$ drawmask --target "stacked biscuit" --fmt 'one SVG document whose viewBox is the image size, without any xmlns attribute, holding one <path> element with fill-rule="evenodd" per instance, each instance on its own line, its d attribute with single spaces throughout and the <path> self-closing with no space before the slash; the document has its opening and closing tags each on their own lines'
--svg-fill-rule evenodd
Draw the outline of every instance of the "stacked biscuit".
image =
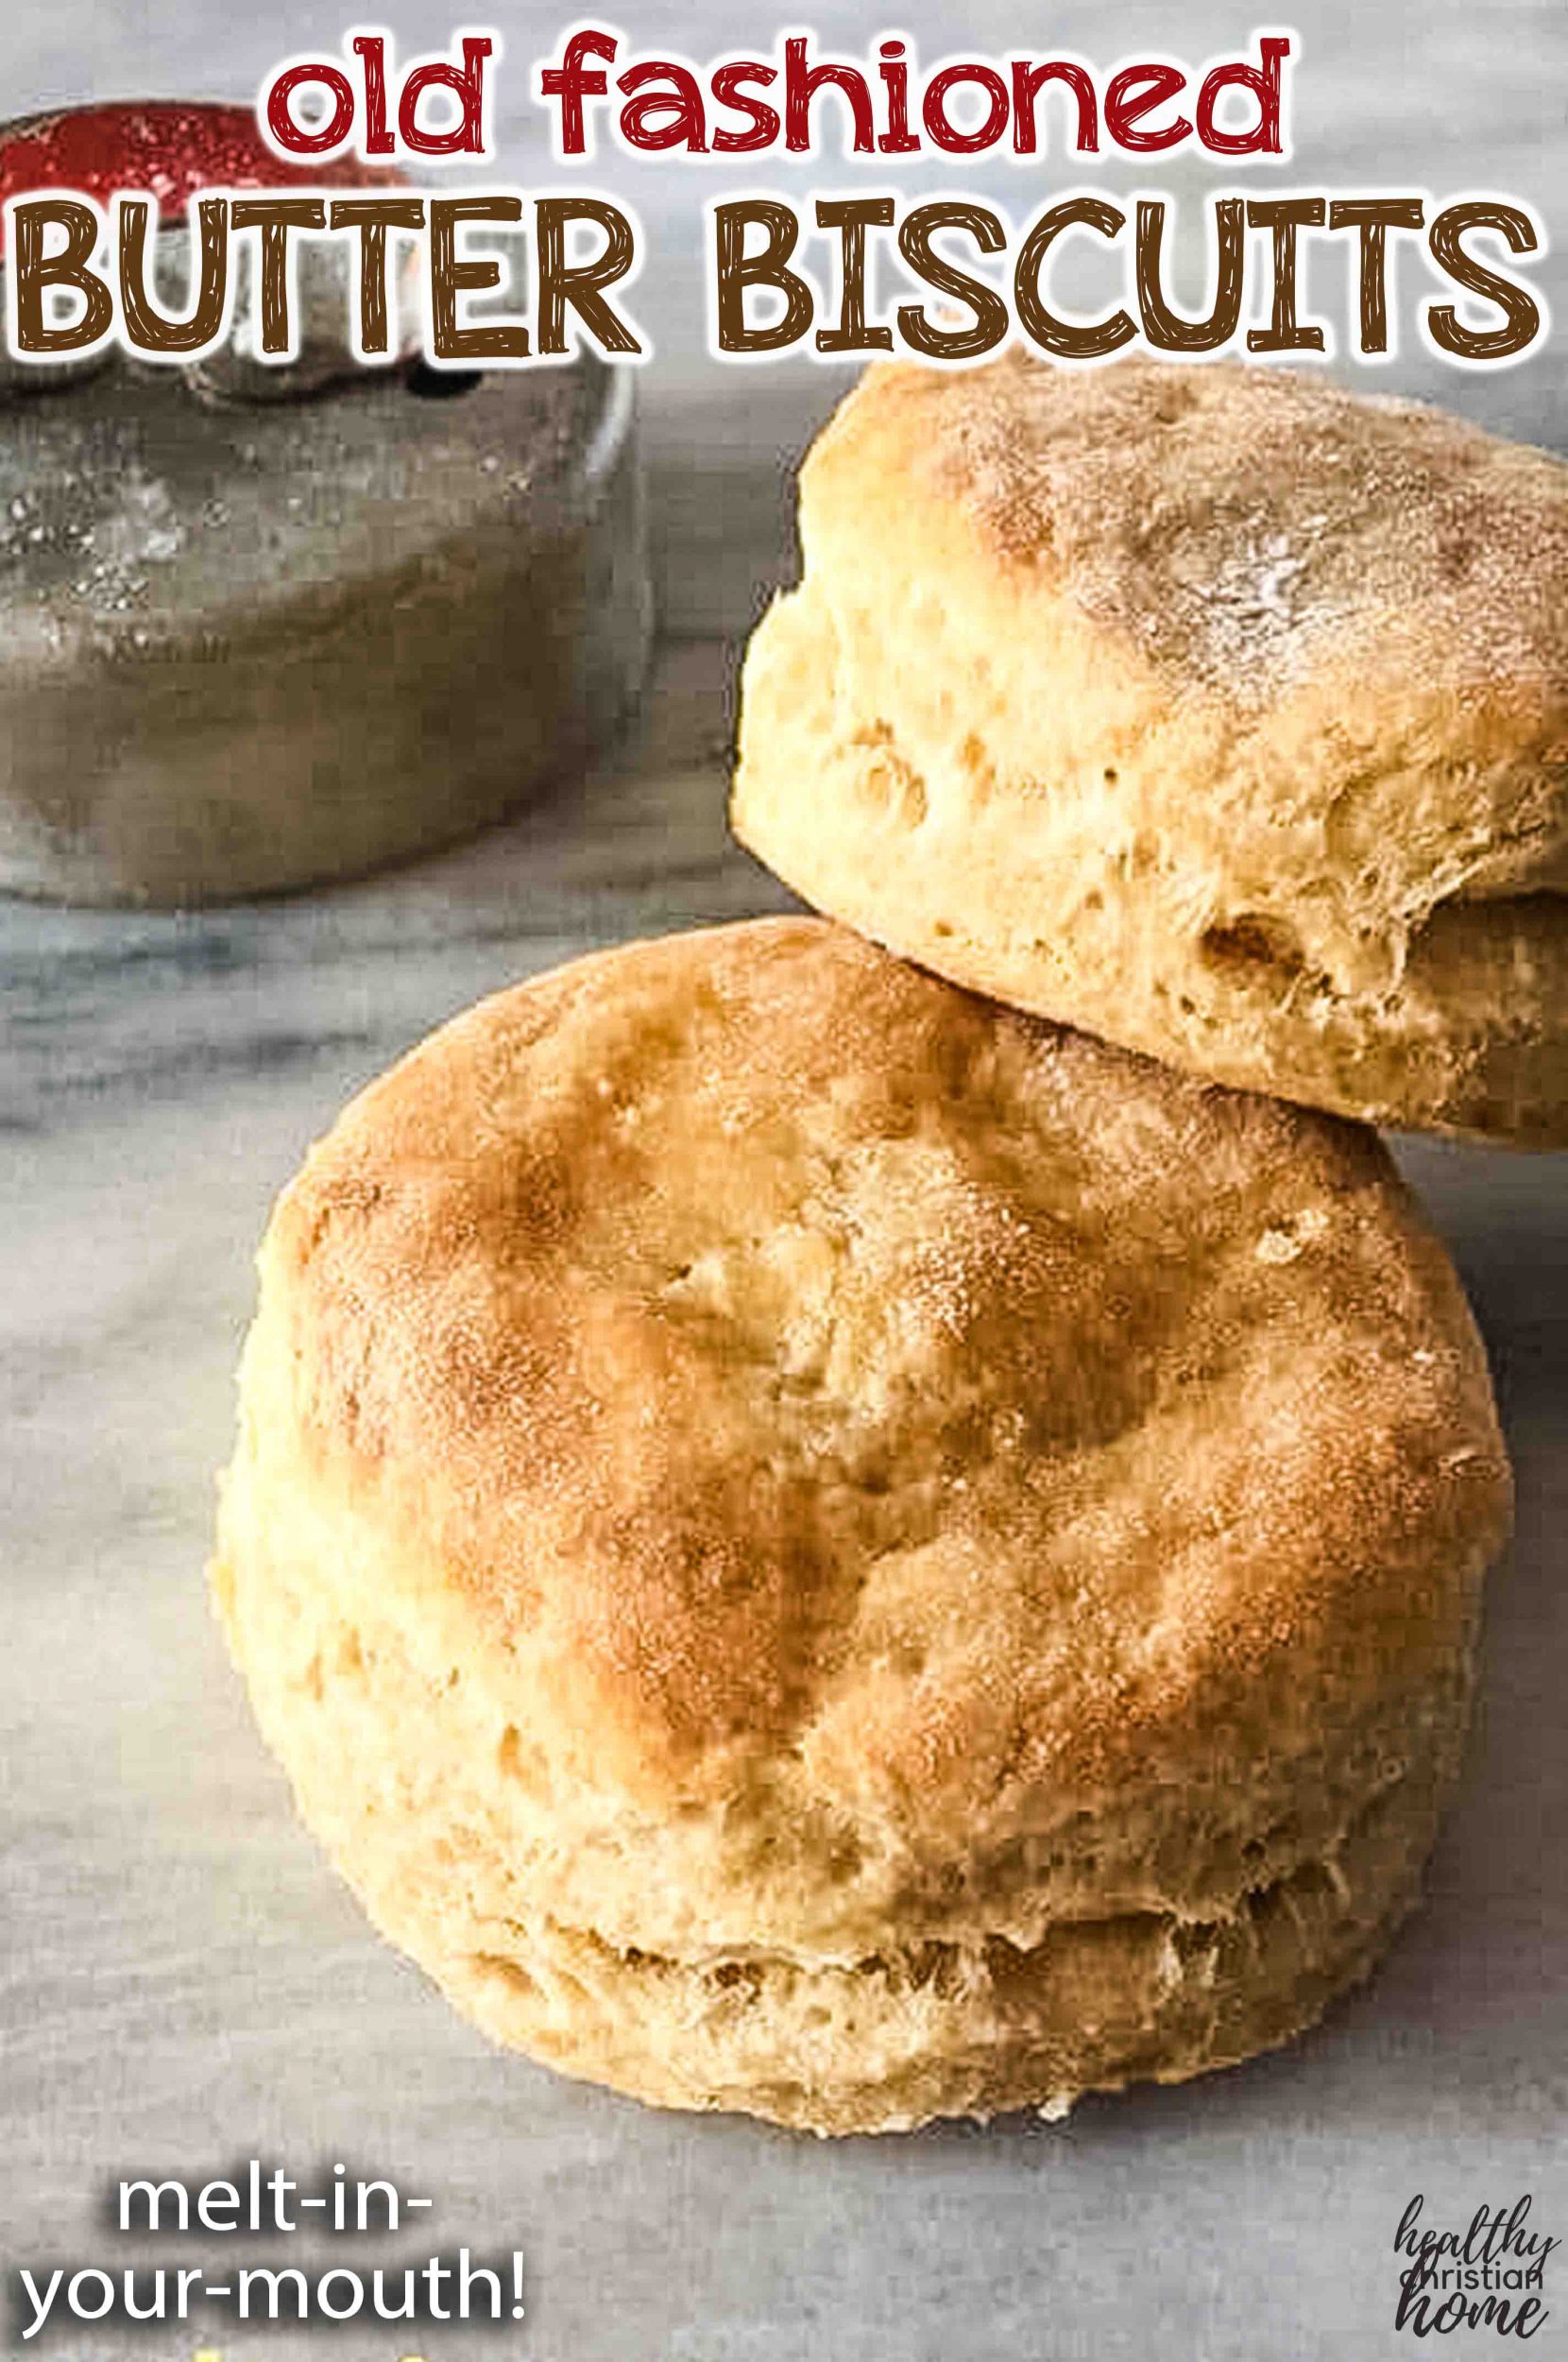
<svg viewBox="0 0 1568 2362">
<path fill-rule="evenodd" d="M 747 659 L 735 815 L 741 836 L 832 918 L 761 921 L 606 951 L 482 1002 L 360 1096 L 283 1195 L 267 1234 L 213 1580 L 233 1648 L 303 1809 L 383 1930 L 499 2039 L 651 2100 L 750 2111 L 822 2131 L 884 2130 L 1193 2074 L 1288 2038 L 1368 1967 L 1411 1903 L 1463 1741 L 1481 1578 L 1506 1530 L 1509 1481 L 1481 1348 L 1454 1272 L 1360 1115 L 1542 1145 L 1568 1139 L 1562 1011 L 1568 470 L 1427 413 L 1273 374 L 1128 367 L 1075 375 L 1012 362 L 970 374 L 877 369 L 845 402 L 802 475 L 803 583 L 764 620 Z"/>
<path fill-rule="evenodd" d="M 1417 404 L 1353 397 L 1308 377 L 1240 368 L 1123 366 L 1084 374 L 1011 362 L 966 376 L 887 368 L 861 385 L 808 460 L 801 484 L 805 582 L 768 615 L 750 651 L 735 823 L 741 839 L 815 904 L 959 982 L 1217 1080 L 1382 1123 L 1426 1126 L 1540 1148 L 1568 1144 L 1568 467 Z"/>
</svg>

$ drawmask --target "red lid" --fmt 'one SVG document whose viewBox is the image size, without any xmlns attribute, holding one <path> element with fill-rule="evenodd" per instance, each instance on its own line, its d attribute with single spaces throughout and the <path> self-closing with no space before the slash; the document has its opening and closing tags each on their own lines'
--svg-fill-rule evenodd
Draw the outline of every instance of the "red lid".
<svg viewBox="0 0 1568 2362">
<path fill-rule="evenodd" d="M 366 165 L 357 159 L 282 161 L 264 144 L 252 109 L 244 105 L 173 101 L 114 101 L 33 115 L 0 128 L 0 201 L 43 188 L 70 188 L 106 205 L 118 190 L 145 191 L 159 198 L 162 219 L 182 219 L 188 197 L 206 188 L 403 185 L 401 173 Z"/>
</svg>

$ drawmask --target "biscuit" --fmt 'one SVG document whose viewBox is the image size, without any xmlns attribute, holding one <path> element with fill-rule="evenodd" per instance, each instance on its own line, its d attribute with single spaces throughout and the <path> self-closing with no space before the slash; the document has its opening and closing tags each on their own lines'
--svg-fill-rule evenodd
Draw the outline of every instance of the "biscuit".
<svg viewBox="0 0 1568 2362">
<path fill-rule="evenodd" d="M 1396 1126 L 1428 1127 L 1536 1147 L 1568 1144 L 1568 465 L 1414 403 L 1351 396 L 1319 377 L 1229 364 L 1063 370 L 1014 357 L 975 371 L 874 366 L 825 429 L 800 474 L 803 580 L 764 616 L 745 658 L 733 824 L 742 841 L 810 903 L 950 978 L 1213 1079 Z"/>
<path fill-rule="evenodd" d="M 1461 1744 L 1480 1575 L 1504 1534 L 1509 1483 L 1482 1352 L 1453 1269 L 1370 1132 L 1222 1089 L 960 991 L 819 920 L 781 918 L 603 952 L 486 1001 L 442 1029 L 355 1100 L 281 1198 L 266 1236 L 213 1579 L 232 1651 L 302 1810 L 381 1927 L 492 2035 L 555 2066 L 667 2105 L 743 2110 L 823 2132 L 892 2129 L 1198 2073 L 1290 2037 L 1367 1967 L 1410 1904 Z"/>
</svg>

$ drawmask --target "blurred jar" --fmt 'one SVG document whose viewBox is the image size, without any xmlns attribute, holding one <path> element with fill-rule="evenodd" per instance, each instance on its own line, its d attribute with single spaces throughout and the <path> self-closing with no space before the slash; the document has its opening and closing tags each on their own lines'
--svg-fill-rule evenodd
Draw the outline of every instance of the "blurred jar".
<svg viewBox="0 0 1568 2362">
<path fill-rule="evenodd" d="M 463 378 L 414 360 L 362 369 L 334 347 L 330 324 L 347 297 L 341 251 L 323 246 L 300 279 L 306 322 L 318 324 L 295 365 L 276 369 L 246 357 L 242 343 L 188 369 L 112 359 L 40 372 L 11 359 L 0 370 L 0 889 L 93 903 L 191 904 L 343 878 L 458 840 L 502 816 L 547 775 L 577 767 L 623 717 L 645 670 L 651 618 L 632 371 L 586 358 Z M 255 134 L 244 110 L 167 108 L 84 110 L 43 126 L 55 141 L 111 115 L 130 121 L 145 149 L 182 126 L 189 148 L 219 128 L 229 142 Z M 184 281 L 183 232 L 165 229 L 157 262 L 161 290 Z"/>
</svg>

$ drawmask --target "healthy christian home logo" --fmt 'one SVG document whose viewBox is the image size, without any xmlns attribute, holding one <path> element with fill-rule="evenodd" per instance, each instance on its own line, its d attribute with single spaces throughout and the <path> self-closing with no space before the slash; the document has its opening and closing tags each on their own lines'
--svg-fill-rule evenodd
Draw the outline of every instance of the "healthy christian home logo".
<svg viewBox="0 0 1568 2362">
<path fill-rule="evenodd" d="M 1533 2200 L 1526 2192 L 1508 2208 L 1480 2206 L 1463 2232 L 1423 2224 L 1424 2197 L 1419 2193 L 1404 2210 L 1393 2245 L 1403 2260 L 1394 2325 L 1419 2336 L 1489 2326 L 1501 2336 L 1531 2339 L 1549 2317 L 1542 2294 L 1546 2261 L 1560 2240 L 1526 2227 Z"/>
</svg>

